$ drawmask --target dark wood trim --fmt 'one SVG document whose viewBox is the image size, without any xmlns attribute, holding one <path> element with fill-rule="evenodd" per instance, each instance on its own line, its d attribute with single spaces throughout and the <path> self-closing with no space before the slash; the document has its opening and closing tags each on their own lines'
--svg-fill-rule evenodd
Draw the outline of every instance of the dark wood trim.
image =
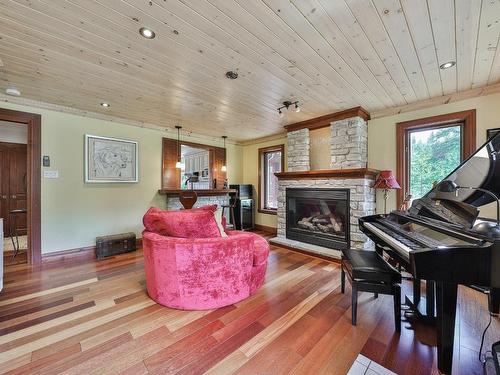
<svg viewBox="0 0 500 375">
<path fill-rule="evenodd" d="M 180 140 L 176 155 L 180 155 L 180 147 L 184 145 L 209 151 L 209 166 L 212 176 L 210 183 L 211 183 L 215 177 L 217 180 L 217 189 L 213 190 L 221 190 L 224 184 L 224 180 L 228 174 L 219 170 L 222 165 L 227 165 L 226 149 L 220 147 L 197 143 Z M 165 149 L 166 142 L 177 141 L 173 138 L 164 138 L 162 140 L 162 166 L 161 183 L 162 189 L 159 190 L 179 190 L 182 182 L 180 179 L 181 174 L 179 169 L 175 171 L 175 181 L 171 185 L 173 186 L 166 186 L 165 179 L 167 169 L 172 167 L 166 166 Z"/>
<path fill-rule="evenodd" d="M 159 188 L 158 193 L 162 195 L 178 195 L 182 192 L 189 192 L 193 191 L 197 193 L 198 196 L 207 196 L 222 195 L 232 193 L 236 193 L 235 189 L 192 189 L 187 190 L 177 189 L 160 189 Z"/>
<path fill-rule="evenodd" d="M 281 162 L 282 170 L 284 170 L 285 164 L 285 155 L 284 144 L 275 145 L 261 148 L 258 149 L 258 185 L 257 189 L 258 197 L 258 211 L 259 213 L 275 215 L 277 214 L 277 210 L 265 208 L 263 204 L 265 191 L 264 193 L 263 168 L 263 158 L 265 153 L 270 152 L 274 152 L 281 151 Z"/>
<path fill-rule="evenodd" d="M 288 133 L 289 132 L 307 128 L 311 130 L 325 127 L 330 126 L 331 122 L 353 117 L 361 117 L 366 121 L 370 119 L 370 113 L 360 106 L 352 108 L 348 109 L 342 111 L 329 114 L 311 119 L 291 124 L 284 126 Z"/>
<path fill-rule="evenodd" d="M 78 258 L 79 261 L 84 260 L 97 260 L 96 255 L 96 246 L 88 246 L 79 248 L 64 250 L 42 254 L 42 261 L 43 263 L 64 261 L 71 260 Z M 136 238 L 136 245 L 138 249 L 142 248 L 142 238 Z M 113 258 L 113 256 L 103 258 L 106 259 Z"/>
<path fill-rule="evenodd" d="M 462 160 L 464 160 L 476 151 L 476 109 L 469 110 L 423 118 L 396 123 L 396 146 L 397 158 L 396 177 L 402 188 L 397 191 L 397 207 L 400 207 L 407 193 L 409 184 L 409 177 L 406 170 L 407 158 L 407 150 L 406 145 L 407 139 L 407 135 L 410 130 L 421 129 L 450 125 L 454 123 L 463 123 L 462 150 Z"/>
<path fill-rule="evenodd" d="M 276 210 L 272 209 L 268 209 L 260 208 L 259 206 L 258 211 L 260 213 L 272 215 L 277 215 L 277 208 Z"/>
<path fill-rule="evenodd" d="M 270 245 L 284 248 L 291 251 L 306 255 L 308 256 L 317 258 L 340 264 L 341 260 L 333 257 L 330 257 L 326 255 L 316 253 L 301 249 L 296 248 L 288 245 L 285 245 L 281 243 L 275 242 L 271 239 L 272 240 L 269 240 Z"/>
<path fill-rule="evenodd" d="M 73 249 L 64 250 L 42 254 L 42 262 L 45 263 L 50 262 L 61 261 L 78 258 L 81 260 L 85 259 L 86 260 L 95 260 L 96 256 L 95 252 L 96 250 L 96 246 L 87 246 L 89 247 L 84 247 Z"/>
<path fill-rule="evenodd" d="M 28 237 L 28 264 L 37 264 L 41 263 L 41 167 L 41 115 L 33 113 L 24 112 L 0 108 L 0 120 L 26 124 L 28 136 L 27 139 L 27 151 L 28 159 L 27 172 L 29 179 L 27 194 L 27 215 Z"/>
<path fill-rule="evenodd" d="M 277 228 L 275 227 L 267 226 L 259 224 L 254 224 L 254 230 L 262 231 L 273 235 L 276 236 L 277 234 Z"/>
<path fill-rule="evenodd" d="M 328 178 L 374 178 L 378 175 L 379 171 L 374 169 L 366 168 L 358 168 L 354 169 L 326 170 L 299 171 L 291 172 L 283 172 L 274 174 L 280 179 L 305 179 Z"/>
</svg>

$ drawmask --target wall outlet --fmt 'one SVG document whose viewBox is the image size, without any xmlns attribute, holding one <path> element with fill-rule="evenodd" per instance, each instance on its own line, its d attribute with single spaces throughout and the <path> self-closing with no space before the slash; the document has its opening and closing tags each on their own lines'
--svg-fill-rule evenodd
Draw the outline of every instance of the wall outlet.
<svg viewBox="0 0 500 375">
<path fill-rule="evenodd" d="M 44 178 L 53 179 L 57 179 L 59 176 L 58 170 L 44 170 L 43 173 Z"/>
</svg>

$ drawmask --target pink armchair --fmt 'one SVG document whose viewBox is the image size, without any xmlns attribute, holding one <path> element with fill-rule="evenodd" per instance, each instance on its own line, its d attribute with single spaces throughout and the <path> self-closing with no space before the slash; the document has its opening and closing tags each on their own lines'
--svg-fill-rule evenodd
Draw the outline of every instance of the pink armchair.
<svg viewBox="0 0 500 375">
<path fill-rule="evenodd" d="M 234 231 L 228 231 L 228 237 L 202 238 L 181 238 L 165 236 L 151 231 L 145 230 L 142 234 L 147 288 L 149 296 L 158 303 L 173 308 L 188 310 L 201 310 L 217 308 L 235 303 L 244 299 L 255 293 L 263 283 L 266 270 L 269 251 L 269 245 L 265 239 L 253 233 Z"/>
</svg>

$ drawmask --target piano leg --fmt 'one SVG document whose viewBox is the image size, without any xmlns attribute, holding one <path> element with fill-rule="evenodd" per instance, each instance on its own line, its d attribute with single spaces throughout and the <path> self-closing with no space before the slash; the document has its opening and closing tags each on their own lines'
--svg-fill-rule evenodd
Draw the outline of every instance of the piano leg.
<svg viewBox="0 0 500 375">
<path fill-rule="evenodd" d="M 494 314 L 498 315 L 500 311 L 500 288 L 491 288 L 490 291 L 490 312 Z"/>
<path fill-rule="evenodd" d="M 438 361 L 438 369 L 445 374 L 451 374 L 452 366 L 454 339 L 455 323 L 457 301 L 457 284 L 440 282 L 436 282 L 437 331 Z"/>
<path fill-rule="evenodd" d="M 435 282 L 430 280 L 426 280 L 426 313 L 427 317 L 434 317 L 435 303 Z"/>
<path fill-rule="evenodd" d="M 421 300 L 421 280 L 415 278 L 413 281 L 413 303 L 415 307 L 416 310 Z"/>
</svg>

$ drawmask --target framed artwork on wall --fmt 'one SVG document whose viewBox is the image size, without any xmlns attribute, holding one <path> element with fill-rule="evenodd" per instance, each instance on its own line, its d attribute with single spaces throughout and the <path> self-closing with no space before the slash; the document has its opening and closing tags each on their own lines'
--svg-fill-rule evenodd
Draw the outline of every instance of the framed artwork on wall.
<svg viewBox="0 0 500 375">
<path fill-rule="evenodd" d="M 491 129 L 487 129 L 487 139 L 489 139 L 500 132 L 500 128 L 495 128 Z"/>
<path fill-rule="evenodd" d="M 138 142 L 134 141 L 111 138 L 85 134 L 85 173 L 85 183 L 134 183 L 138 182 Z"/>
</svg>

